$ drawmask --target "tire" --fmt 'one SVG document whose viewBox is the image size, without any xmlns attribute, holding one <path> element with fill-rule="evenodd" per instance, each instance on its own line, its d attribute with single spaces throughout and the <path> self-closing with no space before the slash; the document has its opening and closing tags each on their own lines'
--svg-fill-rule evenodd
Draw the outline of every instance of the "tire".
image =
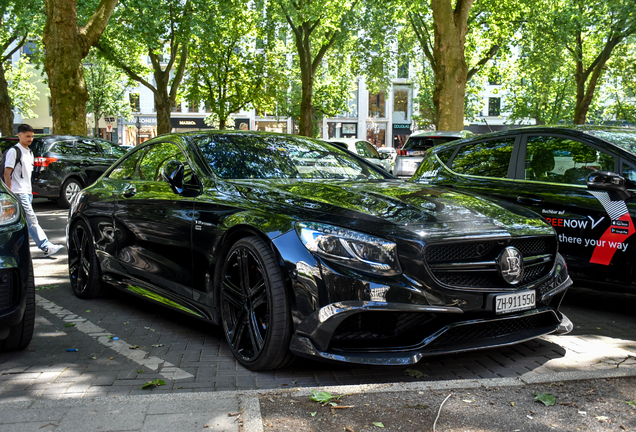
<svg viewBox="0 0 636 432">
<path fill-rule="evenodd" d="M 74 293 L 78 298 L 85 299 L 97 298 L 103 294 L 104 287 L 101 281 L 99 263 L 95 251 L 92 236 L 87 226 L 82 220 L 73 225 L 70 231 L 68 252 L 69 274 L 72 289 Z"/>
<path fill-rule="evenodd" d="M 77 180 L 72 178 L 68 178 L 63 184 L 60 192 L 60 196 L 57 200 L 58 205 L 63 208 L 70 208 L 71 202 L 72 200 L 82 188 L 82 184 Z"/>
<path fill-rule="evenodd" d="M 229 251 L 225 259 L 221 276 L 219 301 L 223 330 L 233 355 L 242 365 L 251 370 L 267 370 L 279 368 L 288 364 L 294 358 L 289 350 L 292 328 L 290 301 L 287 296 L 281 272 L 274 254 L 264 241 L 256 237 L 247 237 L 236 242 Z"/>
<path fill-rule="evenodd" d="M 29 274 L 26 306 L 24 314 L 20 322 L 10 328 L 8 337 L 4 340 L 0 340 L 0 352 L 13 351 L 17 351 L 25 349 L 31 341 L 34 330 L 35 314 L 36 305 L 35 304 L 35 289 L 33 271 L 33 266 L 29 259 Z"/>
</svg>

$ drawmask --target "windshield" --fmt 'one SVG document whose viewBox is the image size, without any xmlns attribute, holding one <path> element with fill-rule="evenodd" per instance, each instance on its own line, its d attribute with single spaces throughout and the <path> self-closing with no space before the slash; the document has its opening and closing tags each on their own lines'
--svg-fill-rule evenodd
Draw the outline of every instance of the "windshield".
<svg viewBox="0 0 636 432">
<path fill-rule="evenodd" d="M 286 179 L 382 179 L 387 177 L 370 165 L 346 153 L 334 145 L 302 137 L 251 133 L 251 134 L 234 133 L 221 135 L 206 135 L 197 137 L 198 144 L 209 165 L 216 175 L 224 179 L 267 179 L 271 178 Z"/>
<path fill-rule="evenodd" d="M 593 130 L 585 131 L 589 134 L 595 136 L 618 146 L 631 153 L 636 154 L 636 130 L 632 129 L 628 129 L 622 130 L 619 129 L 615 130 Z"/>
</svg>

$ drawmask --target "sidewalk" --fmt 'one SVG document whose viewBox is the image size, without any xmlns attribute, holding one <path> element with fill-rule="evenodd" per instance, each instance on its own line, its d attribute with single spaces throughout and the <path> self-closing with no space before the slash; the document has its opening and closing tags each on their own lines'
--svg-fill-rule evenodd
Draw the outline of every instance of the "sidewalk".
<svg viewBox="0 0 636 432">
<path fill-rule="evenodd" d="M 388 409 L 386 402 L 388 395 L 403 401 L 422 400 L 425 394 L 445 395 L 455 391 L 497 390 L 508 389 L 517 392 L 526 385 L 566 383 L 571 382 L 586 390 L 592 387 L 591 379 L 636 377 L 636 367 L 555 373 L 540 375 L 529 373 L 518 378 L 468 380 L 341 386 L 279 390 L 233 391 L 221 392 L 181 393 L 158 395 L 124 396 L 108 398 L 85 398 L 58 400 L 42 400 L 0 403 L 0 424 L 4 432 L 57 431 L 72 432 L 103 431 L 178 432 L 201 431 L 226 432 L 260 432 L 268 430 L 290 430 L 288 426 L 282 426 L 286 422 L 298 432 L 306 430 L 333 430 L 325 423 L 321 429 L 303 429 L 298 422 L 296 408 L 302 406 L 302 417 L 311 421 L 311 409 L 319 410 L 321 405 L 308 401 L 313 391 L 325 391 L 334 396 L 346 395 L 346 402 L 350 402 L 356 395 L 364 395 L 365 406 L 385 406 L 388 411 L 374 414 L 379 420 L 396 415 L 395 409 Z M 271 402 L 282 397 L 284 401 L 274 413 L 269 410 L 264 429 L 259 398 Z M 470 416 L 471 412 L 463 412 L 467 407 L 448 405 L 444 411 L 446 419 Z M 636 430 L 636 424 L 624 425 L 620 430 Z M 636 399 L 636 387 L 625 398 Z M 284 418 L 276 426 L 271 419 L 277 417 Z M 600 430 L 618 430 L 614 428 L 606 429 L 601 420 Z M 538 405 L 534 409 L 539 411 L 542 406 Z M 578 430 L 574 427 L 561 430 Z"/>
</svg>

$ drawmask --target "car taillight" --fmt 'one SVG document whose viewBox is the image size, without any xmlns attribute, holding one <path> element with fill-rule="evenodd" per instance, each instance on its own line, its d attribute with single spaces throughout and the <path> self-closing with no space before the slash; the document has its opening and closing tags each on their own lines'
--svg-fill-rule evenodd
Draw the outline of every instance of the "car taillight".
<svg viewBox="0 0 636 432">
<path fill-rule="evenodd" d="M 399 150 L 399 152 L 398 152 L 400 156 L 407 156 L 411 155 L 412 152 L 411 151 L 403 150 Z"/>
<path fill-rule="evenodd" d="M 57 161 L 57 158 L 49 157 L 35 157 L 34 160 L 34 166 L 37 167 L 46 167 L 50 164 Z"/>
</svg>

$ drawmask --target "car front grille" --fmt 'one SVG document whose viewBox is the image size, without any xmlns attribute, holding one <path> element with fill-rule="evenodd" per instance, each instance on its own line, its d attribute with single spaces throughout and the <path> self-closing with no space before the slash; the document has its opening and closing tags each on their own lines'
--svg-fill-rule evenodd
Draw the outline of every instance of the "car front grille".
<svg viewBox="0 0 636 432">
<path fill-rule="evenodd" d="M 557 254 L 557 246 L 556 239 L 551 237 L 529 237 L 501 240 L 471 241 L 428 245 L 425 249 L 424 254 L 425 261 L 434 279 L 442 285 L 456 288 L 499 289 L 517 289 L 521 286 L 532 283 L 544 277 L 550 272 Z M 521 282 L 513 286 L 507 283 L 500 275 L 496 259 L 507 246 L 513 246 L 520 251 L 524 260 L 524 274 Z"/>
<path fill-rule="evenodd" d="M 0 311 L 8 308 L 15 304 L 17 300 L 16 295 L 17 295 L 17 291 L 14 286 L 15 277 L 12 270 L 8 269 L 9 270 L 0 270 Z"/>
<path fill-rule="evenodd" d="M 512 335 L 524 332 L 529 332 L 555 326 L 559 324 L 554 314 L 550 312 L 545 312 L 513 318 L 479 322 L 452 327 L 427 345 L 427 348 L 439 348 L 448 345 L 459 345 L 464 343 L 488 339 L 499 338 L 508 335 Z"/>
</svg>

